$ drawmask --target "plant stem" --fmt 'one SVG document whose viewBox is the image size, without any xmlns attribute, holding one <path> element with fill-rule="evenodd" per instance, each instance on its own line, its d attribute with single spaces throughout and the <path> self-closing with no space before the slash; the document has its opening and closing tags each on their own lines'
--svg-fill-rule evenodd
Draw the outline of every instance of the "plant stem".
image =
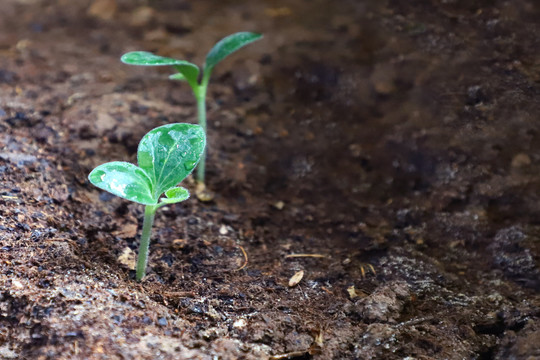
<svg viewBox="0 0 540 360">
<path fill-rule="evenodd" d="M 197 106 L 198 120 L 199 124 L 203 129 L 206 135 L 207 132 L 206 119 L 206 100 L 205 95 L 197 97 Z M 205 179 L 205 173 L 206 153 L 206 149 L 205 149 L 198 164 L 196 176 L 198 182 L 204 183 Z"/>
<path fill-rule="evenodd" d="M 194 91 L 195 96 L 197 101 L 197 108 L 198 122 L 203 129 L 207 136 L 206 113 L 206 99 L 207 89 L 209 81 L 212 68 L 208 68 L 203 71 L 203 76 L 200 85 Z M 205 168 L 207 149 L 205 148 L 197 168 L 197 172 L 196 177 L 198 182 L 203 183 L 205 182 Z"/>
<path fill-rule="evenodd" d="M 139 249 L 136 271 L 136 280 L 139 281 L 145 276 L 146 268 L 148 260 L 148 252 L 149 248 L 151 231 L 154 220 L 155 214 L 157 207 L 156 205 L 146 205 L 145 208 L 143 226 Z"/>
</svg>

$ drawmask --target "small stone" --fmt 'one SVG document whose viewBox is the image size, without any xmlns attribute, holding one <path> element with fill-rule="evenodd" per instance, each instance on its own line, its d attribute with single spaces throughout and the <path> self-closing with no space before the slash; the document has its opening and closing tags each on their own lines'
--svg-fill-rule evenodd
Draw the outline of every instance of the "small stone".
<svg viewBox="0 0 540 360">
<path fill-rule="evenodd" d="M 219 228 L 219 233 L 222 235 L 226 235 L 228 233 L 228 229 L 227 228 L 225 225 L 221 225 L 220 230 Z"/>
<path fill-rule="evenodd" d="M 515 156 L 514 157 L 511 162 L 511 166 L 514 168 L 521 168 L 527 166 L 531 164 L 531 160 L 529 156 L 524 153 L 520 153 Z"/>
<path fill-rule="evenodd" d="M 196 186 L 196 188 L 195 193 L 198 200 L 202 202 L 209 202 L 213 200 L 215 195 L 213 192 L 207 189 L 204 183 L 198 182 Z"/>
<path fill-rule="evenodd" d="M 168 322 L 166 318 L 162 317 L 158 319 L 158 325 L 163 326 L 167 326 L 168 324 Z"/>
<path fill-rule="evenodd" d="M 20 289 L 24 288 L 24 286 L 20 281 L 16 280 L 12 280 L 12 284 L 14 288 L 19 289 Z"/>
<path fill-rule="evenodd" d="M 285 204 L 283 201 L 277 201 L 277 202 L 273 204 L 274 205 L 272 206 L 278 210 L 282 210 L 284 208 Z"/>
<path fill-rule="evenodd" d="M 245 319 L 241 318 L 239 319 L 238 319 L 233 323 L 233 327 L 236 328 L 241 329 L 247 326 L 247 321 Z"/>
<path fill-rule="evenodd" d="M 120 255 L 117 259 L 119 263 L 125 266 L 129 269 L 134 270 L 136 265 L 136 257 L 134 252 L 129 247 L 125 247 Z"/>
</svg>

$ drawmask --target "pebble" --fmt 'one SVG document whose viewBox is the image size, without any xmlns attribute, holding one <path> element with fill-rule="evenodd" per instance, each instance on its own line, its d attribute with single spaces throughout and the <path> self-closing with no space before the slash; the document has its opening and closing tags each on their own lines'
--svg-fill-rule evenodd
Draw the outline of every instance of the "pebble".
<svg viewBox="0 0 540 360">
<path fill-rule="evenodd" d="M 285 204 L 283 201 L 277 201 L 277 202 L 273 204 L 274 205 L 272 206 L 278 210 L 282 210 L 284 208 Z"/>
<path fill-rule="evenodd" d="M 220 230 L 219 228 L 219 233 L 222 235 L 226 235 L 228 233 L 228 229 L 227 228 L 225 225 L 221 225 Z"/>
<path fill-rule="evenodd" d="M 237 319 L 233 324 L 233 327 L 236 328 L 240 329 L 246 327 L 247 325 L 247 321 L 245 319 L 239 318 L 241 319 Z"/>
<path fill-rule="evenodd" d="M 514 157 L 511 162 L 511 166 L 514 168 L 521 168 L 531 164 L 531 160 L 530 158 L 527 154 L 523 153 L 520 153 L 515 156 Z"/>
</svg>

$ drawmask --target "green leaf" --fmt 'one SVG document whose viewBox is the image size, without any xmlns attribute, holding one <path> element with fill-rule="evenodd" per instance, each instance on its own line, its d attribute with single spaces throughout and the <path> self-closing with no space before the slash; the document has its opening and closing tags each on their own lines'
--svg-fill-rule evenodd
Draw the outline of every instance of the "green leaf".
<svg viewBox="0 0 540 360">
<path fill-rule="evenodd" d="M 146 205 L 154 205 L 158 202 L 152 191 L 152 182 L 144 170 L 131 163 L 123 162 L 109 162 L 96 167 L 88 176 L 90 182 L 94 185 L 117 196 L 139 203 Z"/>
<path fill-rule="evenodd" d="M 239 32 L 228 36 L 219 41 L 209 52 L 206 57 L 205 65 L 205 69 L 211 69 L 217 64 L 229 55 L 233 53 L 243 47 L 253 42 L 262 38 L 262 35 L 260 34 L 249 32 Z"/>
<path fill-rule="evenodd" d="M 143 169 L 151 180 L 153 185 L 153 193 L 155 198 L 159 198 L 161 194 L 175 186 L 191 173 L 199 161 L 205 147 L 206 141 L 204 130 L 198 125 L 177 123 L 165 125 L 154 129 L 145 135 L 139 144 L 137 156 L 139 167 Z"/>
<path fill-rule="evenodd" d="M 187 81 L 187 79 L 183 74 L 179 73 L 174 73 L 176 74 L 169 75 L 169 79 L 172 80 Z"/>
<path fill-rule="evenodd" d="M 179 202 L 184 201 L 189 198 L 190 194 L 189 194 L 188 190 L 182 187 L 175 187 L 170 189 L 165 192 L 166 198 L 161 198 L 161 203 L 168 204 L 178 203 Z"/>
<path fill-rule="evenodd" d="M 183 65 L 198 69 L 196 65 L 189 62 L 185 60 L 179 60 L 171 58 L 159 56 L 149 52 L 141 51 L 135 51 L 124 54 L 121 58 L 121 61 L 125 63 L 130 65 L 151 66 L 168 66 Z"/>
<path fill-rule="evenodd" d="M 190 85 L 194 88 L 198 85 L 199 69 L 198 67 L 193 67 L 186 65 L 174 65 L 175 69 L 181 74 Z"/>
<path fill-rule="evenodd" d="M 150 66 L 174 66 L 190 83 L 193 81 L 197 82 L 199 74 L 199 70 L 198 66 L 185 60 L 179 60 L 171 58 L 159 56 L 149 52 L 141 51 L 125 53 L 121 58 L 121 61 L 129 65 Z"/>
</svg>

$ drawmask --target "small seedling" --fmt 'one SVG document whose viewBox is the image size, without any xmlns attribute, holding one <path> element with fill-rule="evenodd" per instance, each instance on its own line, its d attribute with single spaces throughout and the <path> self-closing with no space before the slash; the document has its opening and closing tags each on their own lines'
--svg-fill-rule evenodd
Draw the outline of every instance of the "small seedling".
<svg viewBox="0 0 540 360">
<path fill-rule="evenodd" d="M 95 168 L 88 176 L 90 182 L 100 188 L 122 198 L 145 205 L 143 226 L 136 269 L 136 280 L 139 281 L 145 276 L 151 232 L 156 210 L 162 206 L 177 203 L 189 198 L 189 191 L 177 185 L 190 174 L 199 161 L 204 151 L 206 140 L 205 132 L 199 125 L 175 123 L 166 125 L 153 129 L 144 136 L 139 144 L 137 154 L 138 167 L 132 163 L 116 161 L 103 164 Z M 161 198 L 164 193 L 165 197 Z"/>
<path fill-rule="evenodd" d="M 246 32 L 240 32 L 228 36 L 217 42 L 206 56 L 204 67 L 201 75 L 198 66 L 188 61 L 159 56 L 149 52 L 140 51 L 130 52 L 125 54 L 121 57 L 121 61 L 127 64 L 145 66 L 172 66 L 179 72 L 169 76 L 170 79 L 186 81 L 191 87 L 197 102 L 197 112 L 199 125 L 203 128 L 206 134 L 206 99 L 207 89 L 211 74 L 215 66 L 229 55 L 243 47 L 253 42 L 262 38 L 261 34 Z M 197 169 L 197 182 L 204 184 L 205 178 L 205 174 L 206 152 L 202 157 Z"/>
</svg>

